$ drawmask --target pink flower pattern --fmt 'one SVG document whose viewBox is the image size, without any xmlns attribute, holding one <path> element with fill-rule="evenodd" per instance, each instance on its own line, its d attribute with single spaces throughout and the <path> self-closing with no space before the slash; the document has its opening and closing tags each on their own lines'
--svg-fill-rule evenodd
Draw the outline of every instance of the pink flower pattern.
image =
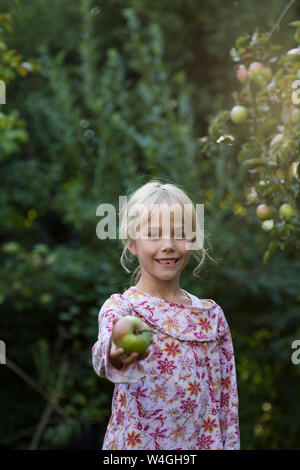
<svg viewBox="0 0 300 470">
<path fill-rule="evenodd" d="M 172 370 L 177 368 L 176 367 L 174 364 L 174 361 L 170 361 L 166 358 L 163 360 L 158 361 L 159 366 L 156 368 L 159 370 L 161 370 L 161 373 L 167 373 L 171 375 L 172 375 Z"/>
<path fill-rule="evenodd" d="M 113 294 L 103 303 L 98 316 L 98 339 L 92 348 L 92 357 L 93 367 L 98 376 L 115 384 L 112 402 L 111 414 L 101 450 L 240 450 L 240 441 L 238 411 L 238 396 L 234 352 L 230 330 L 223 311 L 217 303 L 209 299 L 201 300 L 197 297 L 188 293 L 192 301 L 192 305 L 175 304 L 153 296 L 132 286 L 122 294 Z M 137 361 L 118 370 L 113 367 L 109 360 L 111 342 L 112 320 L 126 315 L 131 315 L 140 318 L 149 326 L 158 331 L 154 333 L 149 355 L 143 360 Z"/>
</svg>

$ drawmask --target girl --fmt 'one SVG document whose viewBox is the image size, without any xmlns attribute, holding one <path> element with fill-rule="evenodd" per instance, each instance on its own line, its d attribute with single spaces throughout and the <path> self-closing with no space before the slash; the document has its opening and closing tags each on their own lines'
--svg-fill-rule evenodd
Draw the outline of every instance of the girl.
<svg viewBox="0 0 300 470">
<path fill-rule="evenodd" d="M 204 450 L 211 449 L 240 450 L 238 411 L 238 399 L 234 351 L 229 327 L 222 309 L 214 300 L 203 300 L 180 288 L 180 276 L 192 253 L 199 260 L 194 250 L 189 249 L 187 240 L 196 240 L 189 235 L 196 232 L 196 237 L 201 236 L 194 205 L 182 189 L 172 184 L 163 184 L 156 180 L 149 182 L 133 193 L 121 215 L 119 234 L 124 247 L 120 263 L 128 271 L 123 261 L 126 251 L 137 257 L 139 262 L 136 283 L 121 294 L 117 293 L 110 296 L 101 307 L 98 319 L 99 332 L 98 339 L 91 350 L 94 370 L 101 377 L 105 377 L 115 384 L 112 403 L 112 412 L 104 439 L 102 450 Z M 138 317 L 157 332 L 152 335 L 153 342 L 143 354 L 132 353 L 128 356 L 114 344 L 111 338 L 113 328 L 118 319 L 126 315 Z M 182 215 L 184 205 L 191 207 L 192 227 L 187 227 L 186 220 L 181 217 L 179 226 L 174 223 L 178 210 Z M 165 229 L 168 218 L 161 210 L 161 206 L 169 208 L 171 234 L 167 237 L 161 237 L 161 231 Z M 143 213 L 132 212 L 136 204 L 143 208 Z M 206 252 L 202 246 L 201 265 Z M 183 231 L 180 238 L 174 234 L 178 235 L 178 226 Z"/>
</svg>

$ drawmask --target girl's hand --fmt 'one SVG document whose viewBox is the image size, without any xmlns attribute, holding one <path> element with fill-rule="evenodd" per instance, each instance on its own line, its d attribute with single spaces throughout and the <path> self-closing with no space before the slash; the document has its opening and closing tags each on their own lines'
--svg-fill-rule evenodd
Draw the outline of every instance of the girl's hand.
<svg viewBox="0 0 300 470">
<path fill-rule="evenodd" d="M 129 355 L 124 352 L 126 351 L 122 348 L 117 347 L 113 341 L 112 339 L 111 342 L 110 357 L 110 361 L 113 365 L 113 366 L 120 370 L 123 365 L 128 365 L 132 363 L 137 360 L 141 360 L 145 359 L 148 355 L 150 351 L 149 347 L 142 353 L 141 354 L 134 352 Z M 120 318 L 114 318 L 113 321 L 113 327 L 116 322 Z"/>
</svg>

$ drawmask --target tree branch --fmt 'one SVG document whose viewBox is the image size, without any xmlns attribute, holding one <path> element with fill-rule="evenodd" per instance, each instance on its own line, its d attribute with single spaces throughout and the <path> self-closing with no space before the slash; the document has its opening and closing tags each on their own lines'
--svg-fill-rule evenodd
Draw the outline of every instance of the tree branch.
<svg viewBox="0 0 300 470">
<path fill-rule="evenodd" d="M 6 366 L 9 368 L 20 377 L 30 386 L 38 393 L 47 401 L 53 404 L 53 409 L 59 413 L 57 414 L 59 414 L 66 419 L 68 416 L 64 411 L 64 410 L 54 403 L 52 397 L 51 397 L 39 387 L 39 385 L 26 373 L 21 369 L 12 361 L 6 357 Z"/>
<path fill-rule="evenodd" d="M 68 368 L 68 363 L 63 360 L 60 368 L 59 375 L 57 385 L 53 394 L 54 396 L 51 397 L 51 401 L 48 402 L 44 410 L 34 434 L 28 449 L 31 450 L 36 450 L 46 427 L 54 409 L 54 404 L 56 399 L 55 395 L 59 393 L 63 384 L 64 378 L 66 376 Z"/>
<path fill-rule="evenodd" d="M 286 6 L 280 15 L 277 21 L 273 27 L 269 35 L 267 42 L 269 41 L 276 30 L 279 31 L 280 24 L 284 17 L 295 2 L 297 0 L 291 0 L 287 6 L 286 4 Z"/>
<path fill-rule="evenodd" d="M 37 427 L 36 428 L 30 444 L 28 448 L 28 450 L 36 450 L 43 433 L 46 426 L 47 426 L 48 422 L 50 419 L 53 409 L 53 408 L 52 404 L 48 402 L 44 410 Z"/>
</svg>

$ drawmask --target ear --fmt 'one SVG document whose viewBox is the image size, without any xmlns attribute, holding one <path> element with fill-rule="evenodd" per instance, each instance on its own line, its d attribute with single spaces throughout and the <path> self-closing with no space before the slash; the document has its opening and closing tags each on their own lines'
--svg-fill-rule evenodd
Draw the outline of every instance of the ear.
<svg viewBox="0 0 300 470">
<path fill-rule="evenodd" d="M 130 252 L 134 255 L 137 256 L 136 245 L 136 244 L 135 240 L 128 239 L 130 240 L 127 243 L 127 247 Z"/>
</svg>

